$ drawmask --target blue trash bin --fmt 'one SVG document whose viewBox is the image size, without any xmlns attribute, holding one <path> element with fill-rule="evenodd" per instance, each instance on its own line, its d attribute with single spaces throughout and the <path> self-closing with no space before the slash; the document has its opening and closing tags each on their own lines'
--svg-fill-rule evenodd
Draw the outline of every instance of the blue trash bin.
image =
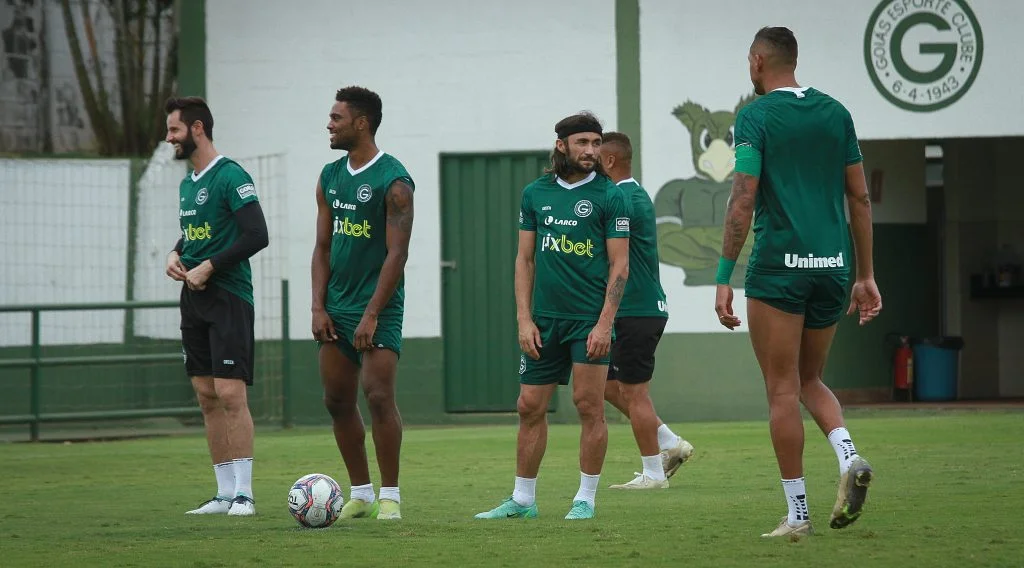
<svg viewBox="0 0 1024 568">
<path fill-rule="evenodd" d="M 914 366 L 914 398 L 920 401 L 949 401 L 956 400 L 958 388 L 959 354 L 964 345 L 961 337 L 924 338 L 913 346 Z"/>
</svg>

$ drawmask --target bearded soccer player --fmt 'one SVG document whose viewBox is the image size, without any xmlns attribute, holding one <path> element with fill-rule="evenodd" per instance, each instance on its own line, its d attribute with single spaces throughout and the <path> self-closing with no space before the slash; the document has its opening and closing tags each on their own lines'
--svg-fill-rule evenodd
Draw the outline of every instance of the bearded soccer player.
<svg viewBox="0 0 1024 568">
<path fill-rule="evenodd" d="M 344 157 L 324 166 L 316 187 L 317 209 L 316 242 L 311 265 L 312 289 L 312 334 L 319 343 L 319 364 L 327 409 L 332 418 L 334 437 L 350 477 L 351 491 L 339 518 L 400 519 L 399 461 L 403 427 L 395 399 L 395 382 L 401 345 L 404 310 L 404 276 L 413 222 L 413 180 L 399 160 L 377 148 L 375 136 L 382 119 L 382 101 L 375 92 L 353 85 L 337 91 L 327 125 L 331 148 L 348 152 Z M 371 417 L 372 432 L 381 479 L 379 498 L 375 495 L 368 468 L 363 420 L 356 404 L 360 379 Z"/>
<path fill-rule="evenodd" d="M 798 47 L 791 30 L 779 27 L 758 30 L 748 54 L 750 76 L 759 98 L 740 110 L 735 125 L 736 171 L 725 223 L 725 237 L 717 279 L 716 311 L 723 326 L 734 330 L 741 322 L 732 311 L 733 289 L 727 284 L 753 217 L 754 244 L 745 280 L 750 339 L 765 381 L 770 413 L 770 430 L 789 513 L 767 537 L 813 535 L 807 504 L 802 459 L 805 435 L 799 406 L 803 403 L 829 441 L 838 457 L 840 478 L 837 499 L 831 514 L 830 527 L 840 530 L 859 519 L 874 472 L 866 460 L 859 456 L 844 422 L 841 406 L 822 378 L 830 346 L 843 311 L 850 270 L 849 240 L 843 201 L 846 197 L 857 267 L 847 314 L 859 313 L 860 326 L 878 316 L 883 304 L 873 276 L 871 210 L 857 137 L 851 115 L 841 103 L 814 88 L 799 86 L 795 78 Z"/>
<path fill-rule="evenodd" d="M 253 423 L 248 406 L 246 388 L 254 383 L 254 296 L 249 258 L 268 245 L 268 231 L 252 178 L 239 164 L 219 154 L 213 145 L 213 116 L 206 102 L 198 97 L 170 98 L 165 105 L 167 133 L 165 141 L 173 145 L 176 159 L 190 161 L 193 169 L 179 185 L 181 238 L 167 257 L 166 275 L 183 283 L 180 298 L 181 332 L 186 372 L 190 377 L 202 412 L 217 485 L 215 496 L 187 514 L 226 514 L 234 516 L 248 516 L 256 514 L 252 488 L 253 448 Z"/>
<path fill-rule="evenodd" d="M 547 444 L 547 409 L 555 389 L 573 379 L 573 399 L 581 422 L 580 457 L 580 487 L 565 518 L 574 520 L 594 518 L 596 492 L 607 447 L 607 426 L 604 416 L 604 396 L 614 319 L 627 282 L 629 260 L 630 208 L 622 193 L 601 170 L 599 154 L 603 130 L 598 120 L 586 112 L 563 119 L 554 126 L 557 137 L 549 171 L 523 189 L 520 213 L 519 247 L 515 267 L 515 285 L 520 347 L 520 393 L 517 406 L 520 420 L 517 447 L 517 472 L 512 496 L 490 511 L 477 514 L 475 518 L 532 518 L 538 515 L 535 493 L 538 472 Z"/>
<path fill-rule="evenodd" d="M 628 136 L 618 132 L 604 133 L 600 153 L 602 166 L 612 181 L 622 189 L 631 206 L 629 259 L 630 275 L 615 319 L 615 339 L 612 346 L 605 399 L 629 418 L 641 456 L 642 469 L 633 480 L 623 484 L 611 485 L 611 489 L 656 489 L 669 487 L 668 480 L 693 453 L 693 446 L 673 432 L 657 415 L 649 394 L 649 383 L 653 376 L 656 349 L 666 326 L 668 317 L 666 297 L 660 281 L 656 226 L 653 203 L 648 193 L 632 176 L 632 146 Z"/>
</svg>

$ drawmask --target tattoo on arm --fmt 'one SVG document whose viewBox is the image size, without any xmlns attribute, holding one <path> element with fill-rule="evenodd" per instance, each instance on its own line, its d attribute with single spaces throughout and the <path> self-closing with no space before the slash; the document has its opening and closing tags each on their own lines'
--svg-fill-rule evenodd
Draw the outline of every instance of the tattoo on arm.
<svg viewBox="0 0 1024 568">
<path fill-rule="evenodd" d="M 626 278 L 618 275 L 608 291 L 608 296 L 613 305 L 619 305 L 621 299 L 624 293 L 626 282 Z"/>
<path fill-rule="evenodd" d="M 750 226 L 758 180 L 750 175 L 737 172 L 734 175 L 732 190 L 728 203 L 723 248 L 723 256 L 730 259 L 737 259 L 747 237 Z"/>
<path fill-rule="evenodd" d="M 399 181 L 395 181 L 391 186 L 387 194 L 386 200 L 387 206 L 387 224 L 400 230 L 411 233 L 414 215 L 413 198 L 413 191 L 405 182 Z"/>
</svg>

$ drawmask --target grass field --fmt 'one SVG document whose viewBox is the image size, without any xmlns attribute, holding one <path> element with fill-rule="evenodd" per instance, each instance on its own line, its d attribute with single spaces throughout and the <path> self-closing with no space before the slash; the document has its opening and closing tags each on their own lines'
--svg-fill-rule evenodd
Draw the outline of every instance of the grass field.
<svg viewBox="0 0 1024 568">
<path fill-rule="evenodd" d="M 815 536 L 798 542 L 760 539 L 786 511 L 765 423 L 679 424 L 674 429 L 697 446 L 694 458 L 671 480 L 671 489 L 654 492 L 616 492 L 605 487 L 630 479 L 640 464 L 628 426 L 610 425 L 609 451 L 597 498 L 597 519 L 571 522 L 562 519 L 578 486 L 577 426 L 554 426 L 538 484 L 539 520 L 481 521 L 471 517 L 511 494 L 514 471 L 514 427 L 408 429 L 405 434 L 402 477 L 403 521 L 362 520 L 340 523 L 323 530 L 301 530 L 287 512 L 286 492 L 295 479 L 314 470 L 334 476 L 348 493 L 348 482 L 328 428 L 257 433 L 254 491 L 259 514 L 256 518 L 184 517 L 183 512 L 213 494 L 214 482 L 203 438 L 194 435 L 142 440 L 64 444 L 0 444 L 0 466 L 4 487 L 0 501 L 0 566 L 254 566 L 718 566 L 1024 566 L 1024 412 L 943 412 L 924 414 L 850 414 L 848 424 L 858 448 L 877 471 L 861 521 L 840 532 L 827 527 L 838 469 L 833 451 L 809 422 L 805 469 Z"/>
</svg>

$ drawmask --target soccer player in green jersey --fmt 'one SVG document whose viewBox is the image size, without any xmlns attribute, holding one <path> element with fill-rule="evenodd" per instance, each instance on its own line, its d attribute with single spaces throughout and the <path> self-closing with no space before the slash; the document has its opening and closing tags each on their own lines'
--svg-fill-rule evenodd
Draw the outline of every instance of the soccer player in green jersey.
<svg viewBox="0 0 1024 568">
<path fill-rule="evenodd" d="M 618 185 L 631 205 L 629 259 L 630 273 L 615 321 L 615 338 L 612 345 L 605 399 L 629 418 L 641 454 L 642 469 L 633 480 L 623 484 L 611 485 L 611 489 L 648 489 L 669 488 L 668 480 L 693 453 L 693 446 L 673 432 L 657 415 L 649 395 L 649 383 L 653 375 L 656 349 L 666 326 L 668 317 L 666 295 L 660 283 L 656 225 L 653 203 L 648 193 L 632 176 L 632 146 L 628 136 L 618 132 L 604 133 L 600 153 L 603 168 L 612 181 Z"/>
<path fill-rule="evenodd" d="M 317 210 L 316 241 L 311 264 L 312 288 L 312 333 L 320 344 L 319 364 L 327 409 L 332 418 L 334 437 L 351 479 L 351 492 L 339 518 L 400 519 L 399 466 L 402 425 L 395 399 L 395 382 L 401 345 L 404 308 L 404 268 L 407 260 L 413 221 L 413 180 L 398 159 L 378 149 L 374 138 L 382 119 L 382 101 L 376 93 L 354 85 L 338 90 L 327 123 L 331 148 L 348 152 L 343 158 L 324 166 L 316 187 Z M 357 406 L 360 378 L 371 416 L 372 432 L 381 479 L 379 499 L 375 495 L 368 468 L 363 420 Z"/>
<path fill-rule="evenodd" d="M 206 102 L 198 97 L 171 98 L 165 103 L 167 134 L 165 141 L 173 145 L 176 159 L 190 161 L 193 168 L 179 186 L 179 218 L 182 236 L 167 257 L 166 275 L 183 283 L 180 296 L 180 326 L 185 365 L 202 412 L 217 485 L 215 496 L 187 514 L 225 514 L 245 517 L 256 514 L 252 488 L 253 446 L 253 423 L 248 406 L 246 388 L 254 383 L 254 298 L 249 258 L 268 245 L 268 230 L 252 179 L 239 164 L 219 154 L 213 145 L 213 116 Z"/>
<path fill-rule="evenodd" d="M 517 470 L 513 495 L 494 509 L 477 514 L 475 518 L 532 518 L 538 515 L 535 493 L 537 476 L 547 442 L 547 409 L 555 389 L 573 379 L 573 398 L 581 423 L 580 456 L 581 482 L 566 519 L 585 519 L 594 517 L 595 497 L 607 446 L 607 426 L 604 416 L 604 395 L 615 314 L 627 283 L 629 258 L 630 208 L 622 193 L 602 171 L 599 154 L 603 130 L 598 120 L 587 112 L 561 119 L 554 128 L 557 135 L 550 170 L 523 189 L 519 221 L 519 245 L 515 268 L 515 287 L 521 354 L 519 370 L 521 388 L 517 406 L 520 419 L 517 447 Z"/>
<path fill-rule="evenodd" d="M 873 276 L 871 207 L 864 176 L 860 149 L 851 115 L 843 105 L 823 92 L 796 83 L 797 41 L 789 28 L 776 27 L 758 30 L 748 54 L 750 76 L 759 98 L 740 110 L 735 124 L 736 171 L 728 206 L 715 309 L 723 326 L 733 330 L 741 323 L 732 310 L 733 290 L 727 283 L 753 219 L 754 244 L 745 279 L 750 339 L 765 381 L 770 413 L 770 432 L 788 504 L 788 514 L 767 537 L 812 535 L 803 474 L 804 430 L 799 407 L 802 402 L 832 445 L 839 461 L 840 479 L 837 500 L 831 514 L 830 527 L 840 529 L 854 522 L 861 514 L 873 473 L 867 461 L 858 455 L 844 421 L 841 406 L 821 378 L 838 322 L 843 313 L 850 270 L 849 236 L 843 207 L 845 195 L 853 237 L 856 271 L 847 315 L 858 311 L 861 326 L 879 314 L 883 304 Z"/>
</svg>

